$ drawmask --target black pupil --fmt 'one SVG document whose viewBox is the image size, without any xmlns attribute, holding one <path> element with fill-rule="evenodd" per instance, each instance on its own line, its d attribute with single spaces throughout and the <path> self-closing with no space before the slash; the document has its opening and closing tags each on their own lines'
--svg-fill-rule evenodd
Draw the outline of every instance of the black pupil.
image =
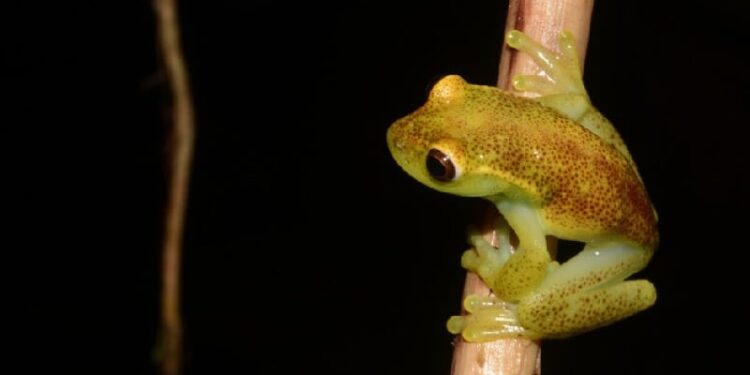
<svg viewBox="0 0 750 375">
<path fill-rule="evenodd" d="M 455 168 L 449 157 L 441 151 L 434 149 L 430 149 L 426 162 L 426 166 L 429 173 L 432 177 L 439 181 L 445 182 L 450 181 L 455 177 Z"/>
</svg>

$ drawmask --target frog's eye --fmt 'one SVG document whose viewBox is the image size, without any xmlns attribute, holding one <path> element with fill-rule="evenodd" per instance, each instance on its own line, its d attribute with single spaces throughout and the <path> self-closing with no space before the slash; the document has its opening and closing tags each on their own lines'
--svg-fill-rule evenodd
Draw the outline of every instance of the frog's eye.
<svg viewBox="0 0 750 375">
<path fill-rule="evenodd" d="M 450 157 L 450 156 L 439 150 L 435 149 L 430 149 L 426 159 L 426 167 L 429 174 L 435 179 L 441 182 L 447 182 L 455 180 L 458 176 L 457 169 Z"/>
</svg>

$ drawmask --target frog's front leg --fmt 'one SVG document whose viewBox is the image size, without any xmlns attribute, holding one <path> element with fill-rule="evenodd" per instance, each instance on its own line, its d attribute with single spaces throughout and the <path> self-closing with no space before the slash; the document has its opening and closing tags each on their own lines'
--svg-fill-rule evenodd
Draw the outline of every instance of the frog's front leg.
<svg viewBox="0 0 750 375">
<path fill-rule="evenodd" d="M 497 248 L 492 246 L 478 233 L 474 233 L 469 237 L 474 248 L 466 252 L 462 259 L 462 265 L 469 270 L 478 274 L 499 298 L 473 295 L 466 298 L 463 306 L 469 314 L 465 316 L 454 316 L 448 322 L 447 327 L 450 332 L 462 335 L 465 340 L 472 342 L 490 341 L 508 337 L 539 337 L 535 333 L 524 328 L 517 318 L 515 302 L 532 293 L 550 270 L 556 269 L 557 263 L 551 260 L 546 248 L 546 241 L 535 210 L 524 203 L 507 200 L 496 204 L 504 219 L 499 220 L 495 229 L 499 242 Z M 509 240 L 511 226 L 519 237 L 519 245 L 514 253 Z"/>
<path fill-rule="evenodd" d="M 519 239 L 519 244 L 518 248 L 498 272 L 494 280 L 489 280 L 488 284 L 499 298 L 505 301 L 514 303 L 535 289 L 546 275 L 553 263 L 548 251 L 544 232 L 536 209 L 525 202 L 519 202 L 507 199 L 503 199 L 497 203 L 497 208 L 515 232 Z"/>
<path fill-rule="evenodd" d="M 492 296 L 469 295 L 465 298 L 463 305 L 467 315 L 451 317 L 447 323 L 448 330 L 452 333 L 462 335 L 467 342 L 482 342 L 491 341 L 507 337 L 515 337 L 527 335 L 526 330 L 518 323 L 515 313 L 515 306 Z M 477 274 L 489 286 L 496 285 L 501 270 L 514 253 L 514 249 L 510 242 L 511 228 L 503 216 L 499 216 L 495 222 L 494 235 L 496 241 L 494 245 L 489 243 L 481 232 L 471 227 L 469 233 L 469 243 L 473 246 L 462 255 L 462 266 L 468 270 Z"/>
<path fill-rule="evenodd" d="M 500 221 L 496 230 L 501 233 L 501 242 L 497 249 L 488 244 L 479 233 L 470 234 L 470 240 L 475 248 L 464 253 L 462 264 L 467 270 L 477 273 L 500 299 L 510 302 L 517 302 L 522 297 L 531 292 L 542 280 L 546 274 L 548 269 L 556 264 L 552 260 L 547 250 L 545 237 L 536 210 L 525 203 L 508 200 L 503 200 L 496 205 L 498 209 L 506 221 Z M 519 239 L 518 249 L 513 252 L 508 241 L 510 228 L 514 230 Z"/>
<path fill-rule="evenodd" d="M 551 337 L 564 337 L 594 329 L 625 318 L 649 307 L 654 304 L 656 297 L 655 287 L 647 280 L 624 280 L 630 275 L 646 266 L 651 255 L 649 251 L 618 242 L 608 242 L 594 245 L 589 244 L 578 254 L 549 274 L 534 293 L 526 297 L 519 303 L 516 313 L 519 323 L 528 331 L 530 336 Z"/>
</svg>

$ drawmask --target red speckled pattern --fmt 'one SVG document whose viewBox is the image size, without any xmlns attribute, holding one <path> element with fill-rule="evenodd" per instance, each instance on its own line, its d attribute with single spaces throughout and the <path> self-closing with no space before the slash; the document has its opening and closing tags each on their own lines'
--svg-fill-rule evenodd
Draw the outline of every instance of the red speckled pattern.
<svg viewBox="0 0 750 375">
<path fill-rule="evenodd" d="M 395 123 L 388 133 L 389 145 L 396 161 L 413 177 L 438 190 L 466 196 L 488 196 L 501 193 L 518 195 L 539 206 L 547 233 L 561 238 L 582 241 L 616 237 L 634 242 L 648 249 L 654 249 L 658 242 L 656 218 L 646 191 L 631 163 L 614 147 L 580 125 L 532 100 L 517 97 L 493 87 L 468 84 L 457 76 L 448 76 L 436 84 L 425 106 Z M 424 170 L 424 160 L 429 149 L 437 147 L 447 152 L 463 172 L 454 182 L 440 183 L 431 179 Z"/>
</svg>

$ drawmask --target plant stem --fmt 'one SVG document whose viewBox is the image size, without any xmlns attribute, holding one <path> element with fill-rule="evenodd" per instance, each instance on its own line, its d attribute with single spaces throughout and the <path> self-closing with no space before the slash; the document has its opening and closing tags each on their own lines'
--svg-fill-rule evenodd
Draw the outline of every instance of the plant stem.
<svg viewBox="0 0 750 375">
<path fill-rule="evenodd" d="M 593 0 L 510 0 L 504 34 L 513 29 L 520 30 L 550 49 L 557 49 L 558 34 L 565 29 L 575 34 L 580 63 L 583 64 L 588 41 L 590 20 L 593 7 Z M 452 370 L 452 375 L 524 375 L 541 374 L 541 350 L 539 342 L 526 339 L 507 339 L 484 343 L 468 343 L 459 338 L 455 345 Z M 503 50 L 499 69 L 498 82 L 499 87 L 510 91 L 511 78 L 518 74 L 537 74 L 540 70 L 528 56 L 516 52 L 503 43 Z M 464 290 L 464 298 L 470 294 L 491 295 L 491 290 L 474 274 L 468 272 Z M 488 215 L 480 227 L 485 229 L 485 236 L 493 244 L 497 241 L 496 234 L 493 230 L 496 217 L 493 213 Z M 551 253 L 555 253 L 555 242 L 548 239 L 548 246 Z"/>
</svg>

